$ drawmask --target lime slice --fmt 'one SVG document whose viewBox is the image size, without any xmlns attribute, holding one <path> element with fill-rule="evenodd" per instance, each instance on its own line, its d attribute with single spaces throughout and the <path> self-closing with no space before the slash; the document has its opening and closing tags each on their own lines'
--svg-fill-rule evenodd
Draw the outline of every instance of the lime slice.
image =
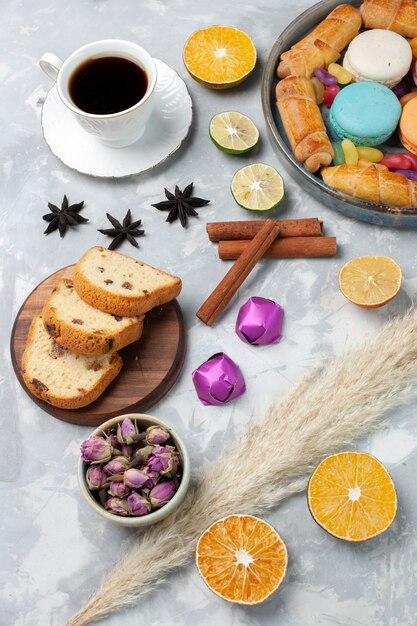
<svg viewBox="0 0 417 626">
<path fill-rule="evenodd" d="M 231 189 L 233 195 L 237 203 L 242 207 L 249 210 L 258 211 L 267 211 L 277 206 L 284 197 L 284 184 L 281 176 L 274 168 L 268 165 L 260 163 L 256 163 L 245 167 L 237 171 L 232 180 Z"/>
<path fill-rule="evenodd" d="M 233 154 L 241 154 L 249 151 L 257 144 L 259 137 L 259 132 L 255 125 L 250 118 L 236 111 L 230 111 L 217 114 L 211 120 L 209 127 L 210 136 L 213 142 L 221 151 Z"/>
</svg>

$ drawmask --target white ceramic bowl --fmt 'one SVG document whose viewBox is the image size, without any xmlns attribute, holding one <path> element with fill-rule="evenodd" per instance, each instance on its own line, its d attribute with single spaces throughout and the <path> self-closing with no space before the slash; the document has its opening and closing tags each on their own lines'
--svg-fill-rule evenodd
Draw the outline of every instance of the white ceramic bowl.
<svg viewBox="0 0 417 626">
<path fill-rule="evenodd" d="M 87 502 L 96 512 L 107 520 L 128 528 L 137 528 L 151 525 L 164 519 L 176 510 L 182 503 L 186 494 L 190 480 L 190 459 L 187 450 L 183 441 L 176 431 L 170 426 L 164 422 L 150 415 L 133 413 L 122 415 L 111 419 L 105 422 L 99 427 L 94 430 L 90 435 L 101 435 L 115 425 L 127 418 L 135 420 L 142 431 L 151 425 L 160 425 L 169 431 L 180 456 L 182 473 L 178 490 L 170 501 L 160 509 L 143 516 L 139 516 L 125 517 L 114 514 L 108 511 L 95 499 L 86 482 L 86 471 L 90 464 L 83 461 L 80 455 L 78 466 L 78 479 L 81 492 Z"/>
</svg>

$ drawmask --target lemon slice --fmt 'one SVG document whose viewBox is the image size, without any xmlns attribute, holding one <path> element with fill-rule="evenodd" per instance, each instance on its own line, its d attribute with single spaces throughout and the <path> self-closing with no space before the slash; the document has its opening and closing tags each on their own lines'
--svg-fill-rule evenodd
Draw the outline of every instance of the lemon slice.
<svg viewBox="0 0 417 626">
<path fill-rule="evenodd" d="M 211 120 L 209 128 L 210 137 L 217 148 L 224 152 L 232 154 L 241 154 L 249 151 L 257 144 L 259 137 L 259 132 L 257 128 L 250 118 L 236 111 L 229 111 L 215 115 Z"/>
<path fill-rule="evenodd" d="M 385 256 L 364 256 L 352 259 L 345 264 L 340 271 L 339 278 L 340 289 L 345 297 L 358 306 L 369 308 L 376 308 L 386 304 L 395 297 L 401 288 L 402 274 L 401 269 L 398 265 L 392 258 Z"/>
<path fill-rule="evenodd" d="M 236 172 L 232 180 L 231 189 L 233 195 L 237 203 L 243 208 L 254 211 L 267 211 L 275 207 L 280 203 L 284 196 L 284 183 L 280 175 L 275 168 L 265 164 L 257 163 L 242 168 Z"/>
</svg>

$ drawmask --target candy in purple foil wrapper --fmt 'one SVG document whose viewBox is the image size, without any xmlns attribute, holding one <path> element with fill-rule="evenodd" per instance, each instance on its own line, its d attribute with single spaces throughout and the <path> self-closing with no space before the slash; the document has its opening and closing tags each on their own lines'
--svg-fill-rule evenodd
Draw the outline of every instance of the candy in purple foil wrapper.
<svg viewBox="0 0 417 626">
<path fill-rule="evenodd" d="M 193 382 L 199 399 L 203 405 L 221 405 L 231 401 L 243 394 L 246 390 L 245 382 L 240 369 L 237 364 L 224 353 L 220 352 L 215 354 L 197 368 L 192 374 Z"/>
<path fill-rule="evenodd" d="M 281 335 L 284 312 L 281 306 L 271 300 L 256 296 L 250 298 L 240 309 L 236 323 L 236 334 L 245 342 L 254 345 L 265 345 L 279 342 L 282 336 Z"/>
</svg>

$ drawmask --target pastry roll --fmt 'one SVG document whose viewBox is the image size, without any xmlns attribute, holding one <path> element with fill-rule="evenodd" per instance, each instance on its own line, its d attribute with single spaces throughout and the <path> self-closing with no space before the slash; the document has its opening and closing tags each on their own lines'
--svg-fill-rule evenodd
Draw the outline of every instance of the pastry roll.
<svg viewBox="0 0 417 626">
<path fill-rule="evenodd" d="M 379 204 L 401 207 L 417 207 L 417 182 L 412 181 L 401 175 L 391 171 L 383 165 L 363 161 L 359 161 L 357 165 L 349 165 L 345 164 L 331 167 L 325 167 L 321 172 L 324 182 L 331 187 L 348 195 Z"/>
<path fill-rule="evenodd" d="M 282 53 L 277 71 L 278 77 L 283 78 L 289 75 L 311 76 L 317 67 L 326 67 L 340 57 L 340 53 L 358 33 L 362 22 L 359 11 L 350 5 L 342 4 L 334 9 L 311 33 L 297 43 L 289 51 Z"/>
<path fill-rule="evenodd" d="M 314 89 L 310 79 L 304 76 L 289 76 L 279 82 L 276 88 L 277 105 L 283 125 L 295 157 L 299 161 L 311 172 L 315 172 L 322 166 L 330 165 L 333 157 L 333 149 L 329 140 L 319 107 L 316 103 Z"/>
<path fill-rule="evenodd" d="M 360 10 L 365 27 L 371 29 L 385 29 L 394 31 L 405 37 L 417 37 L 417 3 L 413 0 L 364 0 Z"/>
</svg>

